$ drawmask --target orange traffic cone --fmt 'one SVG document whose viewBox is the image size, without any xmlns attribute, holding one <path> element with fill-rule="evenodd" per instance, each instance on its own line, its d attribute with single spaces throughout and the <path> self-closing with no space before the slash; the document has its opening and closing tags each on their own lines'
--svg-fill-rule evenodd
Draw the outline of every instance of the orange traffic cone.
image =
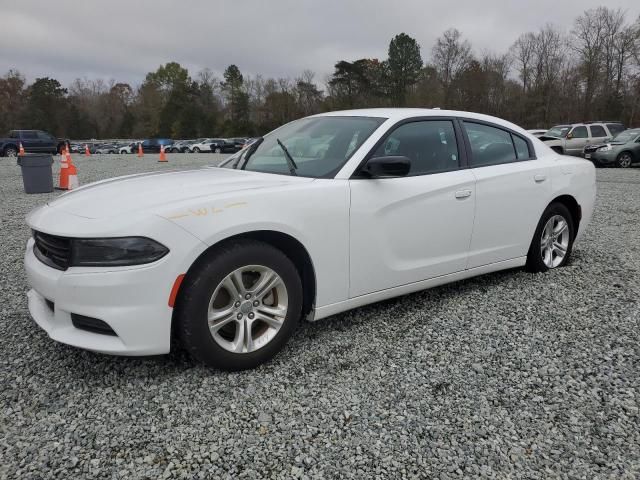
<svg viewBox="0 0 640 480">
<path fill-rule="evenodd" d="M 85 144 L 85 156 L 87 157 L 91 156 L 91 154 L 87 144 Z"/>
<path fill-rule="evenodd" d="M 161 162 L 167 162 L 164 145 L 161 145 L 160 150 L 160 156 L 158 161 Z"/>
<path fill-rule="evenodd" d="M 139 143 L 138 146 L 138 152 L 137 156 L 139 157 L 143 157 L 144 155 L 141 143 Z"/>
<path fill-rule="evenodd" d="M 19 156 L 23 156 L 25 155 L 25 151 L 23 146 L 21 142 L 19 144 Z"/>
<path fill-rule="evenodd" d="M 69 184 L 69 165 L 65 156 L 64 153 L 66 149 L 63 150 L 60 167 L 59 180 L 59 184 L 57 188 L 61 190 L 68 190 Z"/>
<path fill-rule="evenodd" d="M 75 165 L 73 163 L 69 162 L 68 171 L 68 190 L 72 190 L 73 189 L 78 188 L 79 184 L 77 173 L 77 169 Z"/>
</svg>

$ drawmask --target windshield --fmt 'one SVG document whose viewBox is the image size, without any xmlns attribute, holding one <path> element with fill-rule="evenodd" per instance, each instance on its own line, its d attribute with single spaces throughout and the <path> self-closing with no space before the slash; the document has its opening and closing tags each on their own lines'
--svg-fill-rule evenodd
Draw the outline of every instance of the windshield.
<svg viewBox="0 0 640 480">
<path fill-rule="evenodd" d="M 640 132 L 636 131 L 625 131 L 621 133 L 620 133 L 613 138 L 612 142 L 626 143 L 634 141 L 636 138 L 640 133 Z"/>
<path fill-rule="evenodd" d="M 295 175 L 317 178 L 334 176 L 350 157 L 362 144 L 386 119 L 373 117 L 321 116 L 301 119 L 287 124 L 268 134 L 251 155 L 246 163 L 239 161 L 249 149 L 243 150 L 241 154 L 226 162 L 223 166 L 261 172 L 291 175 L 290 166 L 283 148 L 279 145 L 278 140 L 286 147 L 296 165 Z"/>
<path fill-rule="evenodd" d="M 550 136 L 555 137 L 562 138 L 566 137 L 567 133 L 570 131 L 571 127 L 569 126 L 554 126 L 545 133 L 546 136 Z"/>
</svg>

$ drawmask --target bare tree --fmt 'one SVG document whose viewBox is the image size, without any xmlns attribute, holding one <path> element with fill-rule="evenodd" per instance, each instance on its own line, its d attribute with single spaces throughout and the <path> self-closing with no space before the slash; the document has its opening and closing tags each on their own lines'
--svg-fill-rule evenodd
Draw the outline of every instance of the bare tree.
<svg viewBox="0 0 640 480">
<path fill-rule="evenodd" d="M 470 42 L 462 39 L 461 34 L 457 29 L 452 28 L 445 31 L 442 36 L 438 38 L 432 51 L 433 63 L 438 73 L 444 88 L 444 105 L 448 106 L 451 100 L 451 86 L 454 80 L 469 64 L 472 58 Z"/>
</svg>

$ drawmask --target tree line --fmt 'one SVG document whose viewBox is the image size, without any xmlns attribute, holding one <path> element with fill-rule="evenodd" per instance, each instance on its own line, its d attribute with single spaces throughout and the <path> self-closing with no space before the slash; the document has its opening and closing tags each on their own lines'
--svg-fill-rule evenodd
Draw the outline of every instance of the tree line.
<svg viewBox="0 0 640 480">
<path fill-rule="evenodd" d="M 576 18 L 570 30 L 564 31 L 549 23 L 536 32 L 523 33 L 506 52 L 476 52 L 458 29 L 448 29 L 438 38 L 426 56 L 416 40 L 402 32 L 390 41 L 387 59 L 363 58 L 336 61 L 333 73 L 321 82 L 312 71 L 305 71 L 297 78 L 268 78 L 244 75 L 236 65 L 227 66 L 221 79 L 206 68 L 193 76 L 177 62 L 170 62 L 147 74 L 144 81 L 137 86 L 115 81 L 77 79 L 65 88 L 55 78 L 41 77 L 29 84 L 17 70 L 9 70 L 0 80 L 0 133 L 13 128 L 43 129 L 60 136 L 80 139 L 97 138 L 139 138 L 150 137 L 193 138 L 205 136 L 251 136 L 261 134 L 296 118 L 329 110 L 372 107 L 436 107 L 486 113 L 510 120 L 527 128 L 544 128 L 556 123 L 596 120 L 619 120 L 630 126 L 640 125 L 640 18 L 628 19 L 624 11 L 600 7 L 586 11 Z"/>
</svg>

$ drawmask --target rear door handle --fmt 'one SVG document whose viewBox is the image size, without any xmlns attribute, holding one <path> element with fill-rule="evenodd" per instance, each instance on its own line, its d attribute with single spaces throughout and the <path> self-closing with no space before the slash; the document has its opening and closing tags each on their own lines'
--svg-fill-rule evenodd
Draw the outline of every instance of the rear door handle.
<svg viewBox="0 0 640 480">
<path fill-rule="evenodd" d="M 467 198 L 471 196 L 472 192 L 471 190 L 461 190 L 455 192 L 455 197 L 458 199 L 462 199 Z"/>
<path fill-rule="evenodd" d="M 536 183 L 540 183 L 545 181 L 547 177 L 544 175 L 539 174 L 534 176 L 534 180 Z"/>
</svg>

